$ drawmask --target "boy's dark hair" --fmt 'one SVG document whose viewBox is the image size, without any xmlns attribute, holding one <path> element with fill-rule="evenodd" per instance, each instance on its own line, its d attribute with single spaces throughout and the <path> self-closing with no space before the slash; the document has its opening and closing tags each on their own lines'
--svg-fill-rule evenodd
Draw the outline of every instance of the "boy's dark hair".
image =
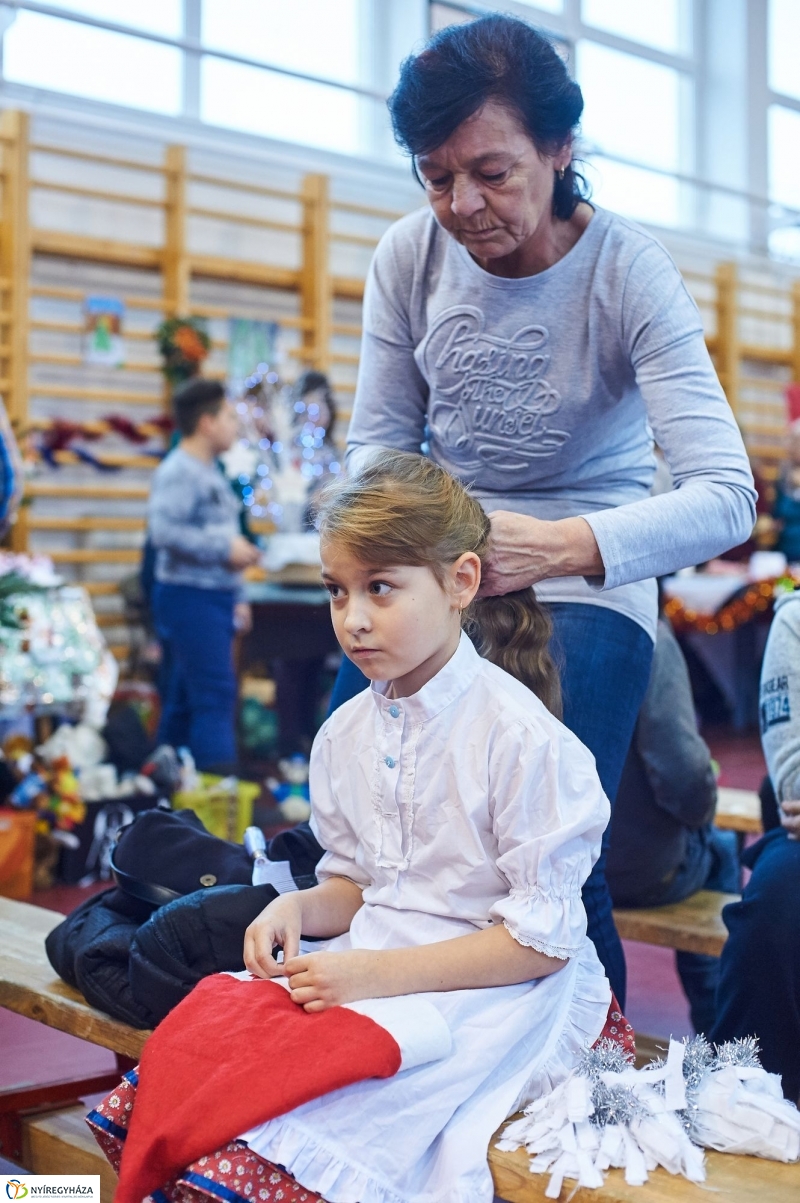
<svg viewBox="0 0 800 1203">
<path fill-rule="evenodd" d="M 205 414 L 217 415 L 225 397 L 225 389 L 219 381 L 196 378 L 185 383 L 173 393 L 172 404 L 173 413 L 178 432 L 187 437 L 194 434 L 201 416 Z"/>
<path fill-rule="evenodd" d="M 401 65 L 399 82 L 388 102 L 395 138 L 399 145 L 413 157 L 436 150 L 466 120 L 492 99 L 517 115 L 540 154 L 554 154 L 573 138 L 583 109 L 583 94 L 549 40 L 523 20 L 502 14 L 484 16 L 469 23 L 448 26 L 433 36 L 419 54 L 408 57 Z M 564 221 L 571 217 L 578 203 L 590 194 L 585 180 L 571 163 L 554 183 L 553 214 Z"/>
</svg>

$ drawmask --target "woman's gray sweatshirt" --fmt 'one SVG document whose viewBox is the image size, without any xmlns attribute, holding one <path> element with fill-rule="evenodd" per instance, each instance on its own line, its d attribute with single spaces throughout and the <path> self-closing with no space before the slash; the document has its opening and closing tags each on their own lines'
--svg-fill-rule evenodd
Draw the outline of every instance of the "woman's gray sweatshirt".
<svg viewBox="0 0 800 1203">
<path fill-rule="evenodd" d="M 375 446 L 417 451 L 426 442 L 434 459 L 470 485 L 487 510 L 507 509 L 547 519 L 583 515 L 594 531 L 605 566 L 605 579 L 562 578 L 537 585 L 539 598 L 604 604 L 627 614 L 655 635 L 656 577 L 706 560 L 747 539 L 755 520 L 753 480 L 743 442 L 708 355 L 699 314 L 670 255 L 649 233 L 599 207 L 578 243 L 553 267 L 529 278 L 505 279 L 486 273 L 425 208 L 399 221 L 383 237 L 372 262 L 365 295 L 362 352 L 347 452 L 351 466 Z M 676 486 L 670 494 L 649 497 L 654 473 L 653 436 L 663 451 Z"/>
</svg>

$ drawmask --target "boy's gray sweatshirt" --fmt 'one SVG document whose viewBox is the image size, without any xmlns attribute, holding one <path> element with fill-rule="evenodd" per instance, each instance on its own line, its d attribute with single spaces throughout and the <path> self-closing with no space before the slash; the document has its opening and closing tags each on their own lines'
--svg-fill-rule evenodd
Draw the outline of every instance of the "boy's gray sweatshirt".
<svg viewBox="0 0 800 1203">
<path fill-rule="evenodd" d="M 178 446 L 165 457 L 153 476 L 148 511 L 149 536 L 157 551 L 155 573 L 156 581 L 208 589 L 240 591 L 240 573 L 229 567 L 228 558 L 233 538 L 241 533 L 239 520 L 240 502 L 215 463 L 206 463 L 185 452 Z"/>
<path fill-rule="evenodd" d="M 779 802 L 800 799 L 800 590 L 780 597 L 776 604 L 774 618 L 769 632 L 763 661 L 760 688 L 760 725 L 762 744 L 769 773 Z"/>
</svg>

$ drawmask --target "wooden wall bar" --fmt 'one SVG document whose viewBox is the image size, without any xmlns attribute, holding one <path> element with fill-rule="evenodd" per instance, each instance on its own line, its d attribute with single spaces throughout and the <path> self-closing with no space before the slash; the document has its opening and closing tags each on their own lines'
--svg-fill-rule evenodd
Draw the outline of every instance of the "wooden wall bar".
<svg viewBox="0 0 800 1203">
<path fill-rule="evenodd" d="M 91 422 L 110 412 L 127 414 L 138 424 L 164 411 L 168 402 L 152 332 L 164 316 L 194 314 L 208 319 L 213 343 L 206 373 L 224 380 L 228 317 L 246 316 L 278 321 L 283 344 L 281 373 L 289 379 L 308 366 L 330 373 L 340 404 L 339 439 L 345 434 L 357 372 L 364 280 L 371 253 L 387 226 L 419 203 L 418 193 L 395 191 L 406 207 L 361 203 L 358 188 L 318 173 L 305 175 L 231 158 L 222 162 L 179 145 L 157 146 L 90 137 L 76 130 L 64 138 L 54 126 L 41 128 L 24 113 L 7 110 L 0 115 L 0 392 L 20 437 L 46 429 L 56 417 Z M 40 465 L 27 486 L 27 502 L 12 533 L 12 546 L 51 554 L 65 574 L 89 588 L 105 628 L 120 627 L 115 645 L 124 657 L 125 626 L 116 582 L 135 568 L 143 535 L 147 483 L 161 442 L 156 438 L 142 449 L 110 439 L 93 445 L 109 472 L 86 467 L 70 449 L 55 453 L 56 467 Z M 771 476 L 776 472 L 786 426 L 784 392 L 787 382 L 800 379 L 800 282 L 765 265 L 682 262 L 676 257 L 703 318 L 710 352 L 750 450 Z M 115 371 L 83 363 L 81 303 L 88 292 L 120 296 L 126 306 L 127 363 Z"/>
</svg>

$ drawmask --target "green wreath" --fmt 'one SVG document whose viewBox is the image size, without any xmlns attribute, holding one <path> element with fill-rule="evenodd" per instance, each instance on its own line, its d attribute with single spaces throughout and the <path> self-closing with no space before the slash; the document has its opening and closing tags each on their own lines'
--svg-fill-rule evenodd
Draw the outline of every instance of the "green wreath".
<svg viewBox="0 0 800 1203">
<path fill-rule="evenodd" d="M 162 358 L 162 370 L 170 384 L 174 387 L 198 374 L 203 361 L 208 355 L 212 344 L 203 319 L 193 317 L 181 318 L 175 317 L 164 320 L 156 331 L 156 337 Z"/>
</svg>

